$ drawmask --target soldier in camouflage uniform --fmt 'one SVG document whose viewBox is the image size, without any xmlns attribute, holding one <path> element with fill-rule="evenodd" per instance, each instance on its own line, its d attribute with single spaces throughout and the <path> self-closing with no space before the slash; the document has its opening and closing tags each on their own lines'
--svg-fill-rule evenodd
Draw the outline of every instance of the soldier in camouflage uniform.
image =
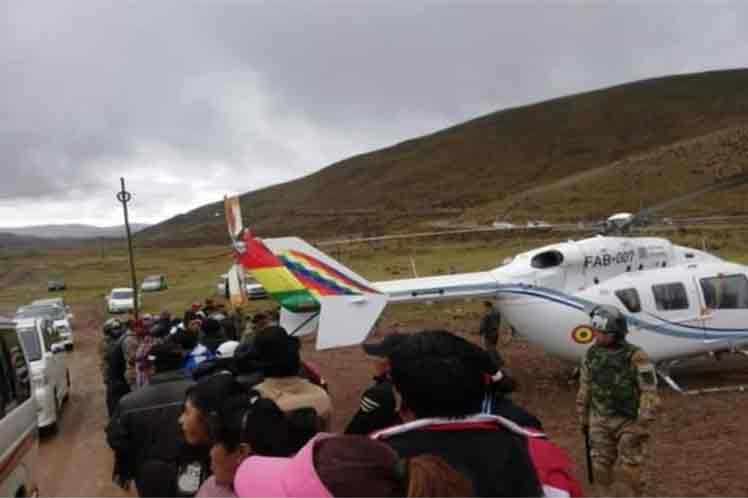
<svg viewBox="0 0 748 498">
<path fill-rule="evenodd" d="M 655 416 L 655 410 L 659 402 L 656 390 L 656 372 L 646 353 L 640 348 L 626 341 L 625 337 L 628 331 L 625 316 L 614 306 L 597 306 L 591 313 L 591 324 L 596 333 L 596 342 L 588 351 L 581 365 L 580 387 L 577 397 L 577 412 L 584 431 L 588 432 L 594 480 L 601 488 L 600 493 L 607 496 L 614 480 L 613 467 L 618 459 L 619 467 L 617 480 L 628 485 L 632 495 L 642 495 L 645 484 L 641 469 L 649 436 L 649 427 Z"/>
</svg>

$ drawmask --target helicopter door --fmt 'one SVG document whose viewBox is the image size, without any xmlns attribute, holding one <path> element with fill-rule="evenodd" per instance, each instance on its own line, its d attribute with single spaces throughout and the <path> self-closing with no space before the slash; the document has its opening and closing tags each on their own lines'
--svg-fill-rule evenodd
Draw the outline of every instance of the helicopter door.
<svg viewBox="0 0 748 498">
<path fill-rule="evenodd" d="M 653 310 L 650 314 L 661 321 L 662 329 L 660 333 L 677 332 L 676 337 L 681 337 L 688 340 L 672 343 L 668 346 L 671 353 L 684 354 L 689 354 L 700 348 L 704 335 L 702 318 L 699 307 L 700 303 L 698 294 L 691 280 L 681 281 L 674 281 L 651 284 L 646 300 L 653 299 L 645 308 Z"/>
<path fill-rule="evenodd" d="M 702 312 L 704 319 L 705 341 L 709 343 L 724 343 L 725 348 L 733 348 L 748 343 L 748 280 L 746 274 L 720 274 L 695 278 L 699 288 L 703 305 Z"/>
</svg>

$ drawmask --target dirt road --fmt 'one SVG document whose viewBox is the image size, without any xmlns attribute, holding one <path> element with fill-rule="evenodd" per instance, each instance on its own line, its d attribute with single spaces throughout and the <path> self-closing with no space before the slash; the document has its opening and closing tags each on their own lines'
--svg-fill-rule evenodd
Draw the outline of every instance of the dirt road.
<svg viewBox="0 0 748 498">
<path fill-rule="evenodd" d="M 106 442 L 104 431 L 107 421 L 104 389 L 98 367 L 97 345 L 100 334 L 100 319 L 96 306 L 75 306 L 73 312 L 77 318 L 74 323 L 76 344 L 75 351 L 67 353 L 72 380 L 72 394 L 63 409 L 62 417 L 57 433 L 41 436 L 38 471 L 38 482 L 42 496 L 130 496 L 111 483 L 112 453 Z"/>
</svg>

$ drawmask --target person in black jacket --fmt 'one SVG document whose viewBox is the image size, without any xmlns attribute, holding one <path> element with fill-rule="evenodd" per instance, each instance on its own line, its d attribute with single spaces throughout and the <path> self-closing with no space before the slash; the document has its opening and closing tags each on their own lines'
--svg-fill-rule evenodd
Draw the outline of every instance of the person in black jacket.
<svg viewBox="0 0 748 498">
<path fill-rule="evenodd" d="M 108 443 L 115 453 L 113 480 L 124 489 L 128 489 L 130 484 L 134 480 L 140 496 L 178 496 L 177 478 L 180 460 L 188 458 L 191 449 L 185 443 L 178 420 L 182 410 L 186 392 L 195 383 L 185 377 L 181 370 L 182 352 L 166 345 L 158 345 L 153 348 L 149 357 L 153 373 L 150 384 L 121 398 L 106 430 Z"/>
<path fill-rule="evenodd" d="M 360 399 L 360 407 L 345 429 L 345 434 L 353 434 L 366 435 L 383 428 L 402 423 L 399 413 L 397 400 L 389 374 L 390 368 L 389 357 L 406 335 L 398 333 L 391 333 L 378 343 L 363 344 L 362 348 L 370 357 L 375 372 L 374 384 L 363 393 Z"/>
<path fill-rule="evenodd" d="M 542 489 L 525 441 L 522 436 L 506 429 L 488 416 L 480 414 L 486 392 L 487 378 L 494 372 L 486 371 L 487 365 L 491 365 L 486 352 L 479 347 L 446 331 L 427 331 L 407 336 L 390 355 L 392 383 L 402 397 L 404 418 L 413 418 L 411 422 L 376 432 L 373 437 L 389 444 L 404 458 L 430 453 L 440 456 L 470 479 L 474 485 L 476 496 L 543 496 Z"/>
<path fill-rule="evenodd" d="M 218 347 L 227 340 L 220 323 L 217 319 L 209 318 L 202 323 L 201 333 L 199 342 L 205 346 L 212 354 L 215 354 Z"/>
<path fill-rule="evenodd" d="M 126 325 L 122 324 L 112 331 L 117 335 L 112 335 L 112 340 L 107 347 L 108 358 L 106 401 L 108 414 L 110 419 L 114 413 L 121 398 L 130 392 L 130 387 L 126 379 L 127 365 L 127 360 L 124 353 L 124 348 L 123 344 L 128 334 L 131 334 Z"/>
</svg>

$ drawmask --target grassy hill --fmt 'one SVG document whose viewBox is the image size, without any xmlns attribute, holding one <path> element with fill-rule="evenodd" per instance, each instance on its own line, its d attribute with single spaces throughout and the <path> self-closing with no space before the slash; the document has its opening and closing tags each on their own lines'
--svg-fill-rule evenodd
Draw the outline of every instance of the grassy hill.
<svg viewBox="0 0 748 498">
<path fill-rule="evenodd" d="M 335 163 L 307 177 L 242 195 L 242 206 L 246 222 L 264 236 L 296 234 L 316 239 L 345 234 L 369 235 L 421 229 L 435 221 L 487 223 L 498 215 L 509 214 L 517 219 L 540 218 L 551 220 L 594 218 L 622 210 L 633 211 L 645 205 L 714 181 L 718 167 L 748 170 L 748 70 L 743 69 L 666 77 L 641 81 L 496 112 L 438 132 Z M 144 230 L 137 237 L 142 242 L 192 244 L 226 239 L 221 206 L 213 203 Z M 711 196 L 677 209 L 691 214 L 715 212 L 748 212 L 745 190 Z M 719 174 L 733 174 L 727 168 Z"/>
</svg>

